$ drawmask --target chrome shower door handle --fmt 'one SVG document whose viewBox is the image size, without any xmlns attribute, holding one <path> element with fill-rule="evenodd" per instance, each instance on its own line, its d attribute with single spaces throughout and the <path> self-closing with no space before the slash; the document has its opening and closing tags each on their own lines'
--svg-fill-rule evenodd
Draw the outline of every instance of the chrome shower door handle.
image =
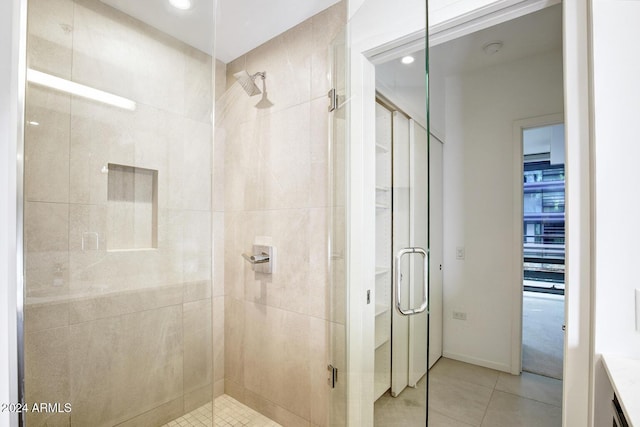
<svg viewBox="0 0 640 427">
<path fill-rule="evenodd" d="M 428 261 L 427 253 L 424 249 L 417 247 L 407 247 L 399 250 L 396 255 L 394 268 L 395 270 L 393 291 L 396 308 L 399 313 L 405 316 L 413 315 L 421 313 L 427 310 L 428 306 L 428 287 L 427 283 L 428 273 Z M 423 266 L 423 299 L 420 307 L 404 310 L 401 305 L 402 297 L 401 281 L 402 283 L 401 263 L 402 257 L 407 254 L 419 254 L 422 256 Z"/>
</svg>

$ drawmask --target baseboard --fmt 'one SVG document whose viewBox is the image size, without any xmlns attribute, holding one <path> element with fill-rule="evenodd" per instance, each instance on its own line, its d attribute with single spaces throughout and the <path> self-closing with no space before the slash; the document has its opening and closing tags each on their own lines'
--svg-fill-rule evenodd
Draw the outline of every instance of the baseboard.
<svg viewBox="0 0 640 427">
<path fill-rule="evenodd" d="M 499 363 L 478 358 L 473 357 L 466 355 L 448 352 L 443 352 L 443 357 L 467 363 L 484 367 L 500 371 L 507 373 L 511 373 L 511 366 L 507 364 Z"/>
</svg>

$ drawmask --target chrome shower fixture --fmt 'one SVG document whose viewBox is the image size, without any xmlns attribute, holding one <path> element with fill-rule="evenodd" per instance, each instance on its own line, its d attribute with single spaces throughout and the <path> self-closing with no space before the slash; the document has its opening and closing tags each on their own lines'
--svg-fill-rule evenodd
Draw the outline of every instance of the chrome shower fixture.
<svg viewBox="0 0 640 427">
<path fill-rule="evenodd" d="M 246 92 L 250 96 L 261 94 L 262 92 L 258 87 L 255 82 L 256 78 L 260 76 L 264 83 L 265 78 L 266 80 L 266 72 L 258 72 L 250 76 L 246 70 L 242 70 L 242 71 L 235 73 L 234 76 L 238 82 Z"/>
</svg>

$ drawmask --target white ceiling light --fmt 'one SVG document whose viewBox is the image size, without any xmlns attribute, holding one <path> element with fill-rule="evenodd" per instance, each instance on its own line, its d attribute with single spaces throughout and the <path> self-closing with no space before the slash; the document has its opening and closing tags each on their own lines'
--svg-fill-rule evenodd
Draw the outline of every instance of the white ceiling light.
<svg viewBox="0 0 640 427">
<path fill-rule="evenodd" d="M 174 7 L 181 10 L 189 10 L 192 6 L 192 1 L 190 0 L 169 0 L 170 4 Z"/>
<path fill-rule="evenodd" d="M 483 47 L 483 51 L 488 55 L 492 55 L 498 52 L 502 49 L 503 45 L 503 41 L 495 41 L 485 44 Z"/>
<path fill-rule="evenodd" d="M 407 65 L 412 63 L 416 60 L 415 59 L 413 56 L 407 55 L 409 56 L 404 56 L 401 60 L 402 63 Z"/>
<path fill-rule="evenodd" d="M 136 110 L 136 103 L 131 100 L 103 91 L 64 79 L 32 69 L 27 69 L 27 81 L 34 84 L 47 87 L 64 92 L 97 101 L 128 110 Z"/>
</svg>

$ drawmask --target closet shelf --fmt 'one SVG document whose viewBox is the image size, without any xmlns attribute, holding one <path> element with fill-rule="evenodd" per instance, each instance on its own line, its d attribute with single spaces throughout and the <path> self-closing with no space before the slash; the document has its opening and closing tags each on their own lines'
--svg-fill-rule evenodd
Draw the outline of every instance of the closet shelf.
<svg viewBox="0 0 640 427">
<path fill-rule="evenodd" d="M 382 275 L 389 272 L 390 270 L 389 268 L 381 267 L 376 267 L 376 276 L 381 275 Z"/>
<path fill-rule="evenodd" d="M 379 339 L 376 339 L 375 347 L 375 351 L 376 350 L 380 349 L 383 345 L 391 341 L 389 336 L 386 336 Z"/>
<path fill-rule="evenodd" d="M 380 144 L 376 144 L 376 149 L 378 153 L 388 153 L 390 149 Z"/>
<path fill-rule="evenodd" d="M 386 192 L 390 191 L 390 187 L 380 186 L 376 186 L 376 190 L 378 191 L 382 191 Z"/>
<path fill-rule="evenodd" d="M 375 310 L 375 315 L 376 317 L 385 313 L 388 312 L 389 308 L 387 305 L 380 304 L 376 304 Z"/>
</svg>

